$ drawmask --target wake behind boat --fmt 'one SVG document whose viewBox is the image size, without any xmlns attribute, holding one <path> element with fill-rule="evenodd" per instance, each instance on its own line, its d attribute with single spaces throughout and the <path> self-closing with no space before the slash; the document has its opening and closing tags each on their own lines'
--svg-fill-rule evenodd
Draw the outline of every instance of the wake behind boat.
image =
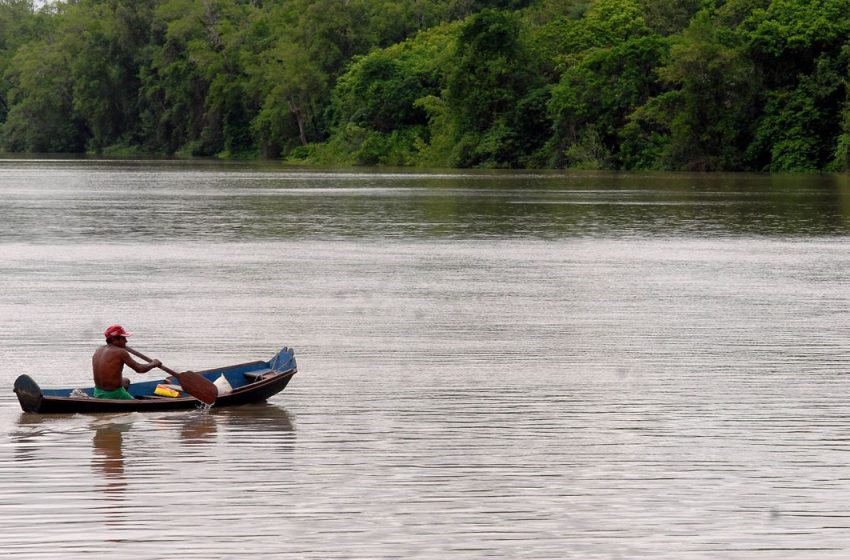
<svg viewBox="0 0 850 560">
<path fill-rule="evenodd" d="M 128 391 L 135 399 L 129 400 L 93 398 L 94 387 L 77 388 L 43 389 L 28 375 L 21 375 L 15 380 L 14 389 L 23 411 L 35 413 L 53 413 L 157 411 L 199 407 L 202 403 L 185 392 L 180 391 L 173 378 L 169 378 L 130 384 Z M 215 402 L 215 407 L 232 406 L 265 400 L 282 391 L 297 371 L 293 349 L 285 347 L 269 361 L 257 361 L 196 372 L 220 388 L 220 393 Z M 230 389 L 221 391 L 222 386 Z"/>
</svg>

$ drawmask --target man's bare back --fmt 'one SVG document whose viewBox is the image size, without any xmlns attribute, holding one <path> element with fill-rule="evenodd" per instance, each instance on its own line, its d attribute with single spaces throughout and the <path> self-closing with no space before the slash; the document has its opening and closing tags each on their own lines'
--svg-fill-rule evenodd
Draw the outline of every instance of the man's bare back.
<svg viewBox="0 0 850 560">
<path fill-rule="evenodd" d="M 126 336 L 117 335 L 112 337 L 108 328 L 107 333 L 107 344 L 98 348 L 93 355 L 92 360 L 94 383 L 96 387 L 105 391 L 111 391 L 129 384 L 129 379 L 123 378 L 122 373 L 125 364 L 139 373 L 144 373 L 162 364 L 158 359 L 146 364 L 141 364 L 132 359 L 129 353 L 125 348 L 126 344 Z M 123 334 L 124 330 L 117 325 L 109 328 L 118 327 Z"/>
<path fill-rule="evenodd" d="M 122 387 L 123 379 L 122 373 L 125 359 L 131 359 L 128 352 L 124 349 L 110 344 L 106 344 L 96 350 L 92 358 L 94 385 L 106 391 L 110 391 Z"/>
</svg>

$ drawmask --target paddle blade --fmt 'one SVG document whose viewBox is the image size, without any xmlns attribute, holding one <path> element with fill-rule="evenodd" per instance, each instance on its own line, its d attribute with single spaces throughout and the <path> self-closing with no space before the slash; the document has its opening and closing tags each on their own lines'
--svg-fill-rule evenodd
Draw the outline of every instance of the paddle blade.
<svg viewBox="0 0 850 560">
<path fill-rule="evenodd" d="M 184 372 L 176 375 L 178 381 L 185 392 L 208 405 L 214 404 L 218 396 L 218 389 L 213 383 L 197 373 L 193 372 Z"/>
</svg>

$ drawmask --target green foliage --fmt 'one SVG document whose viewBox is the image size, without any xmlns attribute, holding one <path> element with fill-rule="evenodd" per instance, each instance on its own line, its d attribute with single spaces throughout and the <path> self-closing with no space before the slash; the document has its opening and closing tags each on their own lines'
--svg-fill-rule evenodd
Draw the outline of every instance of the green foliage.
<svg viewBox="0 0 850 560">
<path fill-rule="evenodd" d="M 840 121 L 839 107 L 846 94 L 847 60 L 832 60 L 824 55 L 818 62 L 813 74 L 801 76 L 795 88 L 775 90 L 769 94 L 762 118 L 758 122 L 754 140 L 750 147 L 751 157 L 757 161 L 763 161 L 771 171 L 815 171 L 826 167 L 834 157 L 840 129 L 837 125 Z"/>
<path fill-rule="evenodd" d="M 765 8 L 754 9 L 743 25 L 748 32 L 751 47 L 756 53 L 777 58 L 796 58 L 798 63 L 803 59 L 812 59 L 816 52 L 838 50 L 847 38 L 850 27 L 850 0 L 774 0 Z"/>
<path fill-rule="evenodd" d="M 10 84 L 4 75 L 17 50 L 27 43 L 35 40 L 41 31 L 40 27 L 46 25 L 46 20 L 34 11 L 32 0 L 0 0 L 0 125 L 6 121 L 10 105 L 9 94 Z"/>
<path fill-rule="evenodd" d="M 424 149 L 425 141 L 429 137 L 427 105 L 420 100 L 439 95 L 444 82 L 443 67 L 458 28 L 457 24 L 447 24 L 419 34 L 399 44 L 383 49 L 376 49 L 365 56 L 356 58 L 347 72 L 340 77 L 335 87 L 329 112 L 333 131 L 331 142 L 337 151 L 346 151 L 356 160 L 373 164 L 377 162 L 393 161 L 396 165 L 417 163 L 417 154 Z M 361 145 L 364 141 L 370 149 L 364 151 Z"/>
<path fill-rule="evenodd" d="M 667 36 L 679 33 L 686 28 L 693 16 L 699 11 L 703 4 L 703 0 L 639 0 L 647 27 L 655 33 Z"/>
<path fill-rule="evenodd" d="M 3 146 L 7 151 L 44 153 L 57 152 L 82 152 L 85 146 L 84 124 L 79 121 L 73 111 L 72 102 L 73 81 L 69 71 L 70 59 L 67 53 L 56 44 L 37 42 L 20 48 L 13 58 L 5 76 L 14 86 L 9 89 L 8 99 L 10 108 L 3 129 Z"/>
<path fill-rule="evenodd" d="M 318 164 L 798 171 L 850 170 L 850 0 L 347 0 L 290 0 L 281 3 L 250 0 L 66 0 L 36 8 L 32 0 L 0 0 L 0 147 L 7 151 L 88 152 L 129 155 L 148 153 L 228 157 L 266 157 Z"/>
<path fill-rule="evenodd" d="M 739 36 L 732 30 L 717 26 L 713 18 L 706 12 L 701 12 L 675 41 L 671 50 L 669 63 L 660 69 L 660 76 L 680 92 L 670 110 L 669 128 L 670 140 L 665 158 L 667 165 L 675 169 L 702 170 L 726 170 L 744 168 L 744 156 L 751 132 L 745 124 L 752 121 L 752 116 L 759 104 L 760 75 L 746 53 Z"/>
<path fill-rule="evenodd" d="M 630 113 L 662 90 L 656 71 L 671 47 L 669 41 L 652 32 L 647 26 L 642 13 L 644 9 L 636 0 L 604 0 L 594 4 L 583 19 L 571 24 L 572 36 L 583 39 L 575 43 L 580 49 L 561 56 L 561 72 L 559 80 L 552 87 L 548 110 L 554 133 L 548 141 L 546 158 L 550 165 L 577 167 L 617 167 L 620 163 L 619 135 Z"/>
<path fill-rule="evenodd" d="M 619 157 L 623 168 L 631 170 L 659 170 L 671 167 L 668 156 L 670 152 L 671 137 L 670 133 L 671 123 L 671 116 L 674 112 L 674 108 L 680 105 L 682 94 L 677 91 L 669 91 L 651 98 L 628 116 L 627 121 L 620 133 L 621 140 Z"/>
<path fill-rule="evenodd" d="M 831 171 L 845 172 L 850 171 L 850 117 L 846 112 L 843 121 L 843 126 L 844 132 L 837 138 L 835 155 L 833 160 L 827 169 Z"/>
<path fill-rule="evenodd" d="M 417 142 L 416 146 L 420 154 L 419 161 L 420 165 L 431 167 L 450 167 L 457 158 L 454 152 L 459 144 L 455 141 L 458 136 L 457 124 L 450 113 L 446 103 L 441 97 L 433 95 L 424 97 L 416 101 L 416 105 L 422 108 L 428 116 L 428 123 L 429 137 L 427 141 L 421 140 Z"/>
<path fill-rule="evenodd" d="M 370 55 L 355 62 L 352 67 L 338 82 L 334 91 L 333 110 L 338 121 L 354 123 L 385 133 L 400 127 L 425 123 L 425 112 L 413 104 L 417 99 L 433 92 L 430 86 L 427 73 L 423 75 L 409 66 L 402 66 L 400 57 L 389 51 L 375 51 Z"/>
<path fill-rule="evenodd" d="M 450 166 L 517 167 L 527 154 L 517 150 L 521 140 L 516 130 L 517 124 L 527 116 L 521 112 L 532 105 L 524 101 L 535 86 L 538 74 L 534 70 L 533 60 L 521 37 L 523 23 L 514 13 L 489 9 L 485 9 L 469 18 L 460 29 L 455 45 L 450 69 L 446 73 L 446 85 L 443 96 L 445 103 L 442 124 L 448 125 L 456 145 L 451 152 L 443 155 Z"/>
<path fill-rule="evenodd" d="M 587 52 L 595 48 L 606 48 L 636 36 L 649 34 L 643 14 L 643 9 L 636 0 L 596 0 L 585 5 L 572 5 L 561 15 L 553 15 L 552 19 L 532 29 L 530 33 L 529 44 L 531 49 L 537 57 L 541 58 L 544 65 L 550 64 L 568 67 Z M 574 17 L 576 13 L 582 14 L 579 18 Z"/>
<path fill-rule="evenodd" d="M 742 36 L 746 39 L 752 59 L 757 62 L 763 73 L 766 92 L 763 112 L 755 118 L 754 138 L 747 150 L 753 166 L 774 171 L 814 171 L 836 165 L 844 169 L 840 161 L 842 130 L 842 110 L 848 102 L 848 66 L 850 56 L 850 0 L 818 0 L 810 2 L 794 2 L 787 0 L 774 0 L 766 8 L 754 10 L 741 24 Z"/>
<path fill-rule="evenodd" d="M 157 5 L 154 21 L 155 40 L 148 51 L 152 63 L 142 72 L 143 80 L 142 95 L 147 99 L 145 121 L 151 149 L 169 152 L 180 150 L 196 155 L 216 155 L 236 157 L 254 153 L 255 149 L 251 132 L 251 117 L 256 109 L 256 99 L 246 89 L 247 77 L 242 62 L 249 45 L 251 25 L 257 15 L 257 9 L 250 4 L 233 2 L 229 0 L 209 0 L 201 3 L 190 0 L 168 0 Z"/>
<path fill-rule="evenodd" d="M 628 116 L 651 97 L 661 92 L 661 84 L 656 72 L 670 49 L 669 41 L 659 36 L 651 35 L 629 39 L 612 47 L 589 50 L 583 58 L 564 73 L 560 82 L 553 87 L 549 110 L 554 125 L 555 133 L 553 139 L 558 151 L 553 155 L 556 164 L 572 165 L 576 158 L 565 152 L 586 153 L 588 149 L 573 145 L 593 143 L 595 154 L 605 153 L 609 156 L 592 158 L 606 167 L 615 166 L 619 162 L 611 155 L 619 152 L 620 132 L 626 125 Z M 582 167 L 588 164 L 578 162 Z"/>
<path fill-rule="evenodd" d="M 70 72 L 73 85 L 72 104 L 75 114 L 85 121 L 89 151 L 99 152 L 111 144 L 137 141 L 139 69 L 143 62 L 138 53 L 146 46 L 152 8 L 152 1 L 117 0 L 109 3 L 84 2 L 68 7 L 58 30 L 62 37 L 63 48 L 70 52 L 87 54 L 70 59 Z"/>
<path fill-rule="evenodd" d="M 516 98 L 526 78 L 519 39 L 519 20 L 509 13 L 493 10 L 484 10 L 470 19 L 460 31 L 455 52 L 454 67 L 447 78 L 446 100 L 463 128 L 481 132 L 487 130 L 493 123 L 493 116 L 507 111 Z"/>
</svg>

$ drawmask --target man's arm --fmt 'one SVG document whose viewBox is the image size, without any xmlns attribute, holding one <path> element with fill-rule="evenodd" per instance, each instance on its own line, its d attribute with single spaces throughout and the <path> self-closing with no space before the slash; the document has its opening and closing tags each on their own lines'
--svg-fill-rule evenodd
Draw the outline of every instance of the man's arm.
<svg viewBox="0 0 850 560">
<path fill-rule="evenodd" d="M 161 365 L 160 360 L 156 359 L 148 363 L 144 364 L 135 361 L 126 350 L 122 352 L 122 359 L 124 364 L 125 364 L 138 373 L 145 373 Z"/>
</svg>

